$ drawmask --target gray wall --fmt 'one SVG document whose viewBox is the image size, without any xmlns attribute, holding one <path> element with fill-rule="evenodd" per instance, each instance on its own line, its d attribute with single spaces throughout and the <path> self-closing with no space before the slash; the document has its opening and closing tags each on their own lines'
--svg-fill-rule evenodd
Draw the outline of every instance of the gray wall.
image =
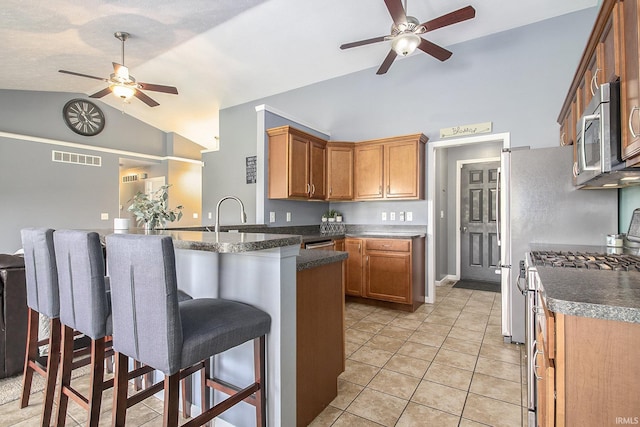
<svg viewBox="0 0 640 427">
<path fill-rule="evenodd" d="M 27 135 L 27 140 L 0 136 L 0 201 L 2 208 L 0 227 L 0 253 L 12 253 L 21 247 L 19 229 L 26 227 L 37 226 L 57 228 L 111 228 L 119 212 L 119 155 L 94 150 L 33 142 L 28 136 L 160 156 L 166 155 L 167 146 L 173 147 L 173 142 L 177 141 L 178 150 L 182 153 L 189 151 L 182 137 L 168 141 L 165 133 L 95 99 L 105 114 L 105 130 L 95 137 L 83 137 L 66 128 L 62 116 L 62 108 L 67 101 L 74 98 L 87 98 L 82 94 L 24 91 L 0 90 L 0 131 L 20 135 Z M 52 162 L 51 150 L 57 150 L 99 156 L 103 159 L 101 167 Z M 109 214 L 109 220 L 101 220 L 101 213 Z"/>
<path fill-rule="evenodd" d="M 493 122 L 493 133 L 510 132 L 512 146 L 544 147 L 557 145 L 559 128 L 556 120 L 597 13 L 597 7 L 448 47 L 454 54 L 448 62 L 442 63 L 420 53 L 397 61 L 386 75 L 377 76 L 373 68 L 222 110 L 220 114 L 221 131 L 220 154 L 214 171 L 206 171 L 203 184 L 205 211 L 212 206 L 211 194 L 238 193 L 249 199 L 254 196 L 255 185 L 244 185 L 244 156 L 257 154 L 255 144 L 259 120 L 254 107 L 263 103 L 330 132 L 332 140 L 356 141 L 422 132 L 433 141 L 438 139 L 440 128 L 488 121 Z M 348 223 L 380 223 L 380 211 L 414 211 L 414 224 L 426 224 L 427 201 L 397 203 L 385 202 L 332 203 L 331 206 L 343 212 Z M 241 179 L 223 179 L 239 175 Z M 296 202 L 297 208 L 307 207 Z M 294 219 L 300 216 L 294 211 Z M 241 164 L 241 173 L 236 171 Z"/>
</svg>

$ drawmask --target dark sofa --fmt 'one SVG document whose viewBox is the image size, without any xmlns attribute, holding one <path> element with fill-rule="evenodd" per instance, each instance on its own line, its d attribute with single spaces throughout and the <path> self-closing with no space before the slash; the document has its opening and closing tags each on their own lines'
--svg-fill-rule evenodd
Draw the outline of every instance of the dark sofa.
<svg viewBox="0 0 640 427">
<path fill-rule="evenodd" d="M 0 254 L 0 379 L 22 373 L 24 362 L 27 328 L 27 313 L 24 257 L 15 255 Z"/>
</svg>

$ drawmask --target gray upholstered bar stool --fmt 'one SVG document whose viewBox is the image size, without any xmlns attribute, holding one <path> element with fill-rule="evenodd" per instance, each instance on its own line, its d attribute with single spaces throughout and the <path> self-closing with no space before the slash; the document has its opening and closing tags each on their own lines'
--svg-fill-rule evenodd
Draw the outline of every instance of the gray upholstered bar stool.
<svg viewBox="0 0 640 427">
<path fill-rule="evenodd" d="M 178 422 L 178 383 L 180 378 L 200 370 L 202 382 L 202 413 L 188 422 L 185 426 L 200 426 L 243 400 L 256 406 L 256 425 L 266 426 L 265 399 L 265 340 L 270 328 L 271 318 L 266 312 L 242 303 L 219 299 L 207 298 L 178 302 L 174 247 L 171 237 L 167 236 L 113 234 L 106 237 L 113 312 L 113 348 L 116 353 L 113 419 L 113 426 L 124 426 L 127 408 L 140 401 L 128 398 L 126 370 L 128 356 L 164 373 L 164 426 L 176 426 Z M 255 382 L 242 389 L 219 383 L 206 375 L 205 367 L 211 357 L 250 340 L 254 342 Z M 210 409 L 205 387 L 217 388 L 230 396 Z"/>
<path fill-rule="evenodd" d="M 88 412 L 87 426 L 98 426 L 103 391 L 113 386 L 113 380 L 104 381 L 104 355 L 109 355 L 112 331 L 110 298 L 107 293 L 105 282 L 105 267 L 103 253 L 99 235 L 93 232 L 70 230 L 57 230 L 53 235 L 57 269 L 60 301 L 60 319 L 62 326 L 61 378 L 58 389 L 58 409 L 56 426 L 60 427 L 65 425 L 69 396 Z M 90 386 L 86 397 L 71 385 L 71 373 L 73 366 L 73 346 L 75 330 L 91 338 Z"/>
<path fill-rule="evenodd" d="M 53 241 L 53 230 L 44 228 L 29 228 L 21 230 L 21 235 L 25 260 L 25 273 L 27 292 L 28 318 L 28 325 L 22 394 L 20 402 L 20 408 L 28 406 L 34 371 L 45 378 L 44 400 L 41 421 L 42 426 L 49 426 L 51 417 L 60 355 L 60 331 L 58 286 L 55 256 Z M 39 317 L 40 313 L 49 318 L 50 322 L 49 338 L 45 341 L 38 341 Z M 39 346 L 48 344 L 48 353 L 46 366 L 42 365 L 39 356 Z"/>
</svg>

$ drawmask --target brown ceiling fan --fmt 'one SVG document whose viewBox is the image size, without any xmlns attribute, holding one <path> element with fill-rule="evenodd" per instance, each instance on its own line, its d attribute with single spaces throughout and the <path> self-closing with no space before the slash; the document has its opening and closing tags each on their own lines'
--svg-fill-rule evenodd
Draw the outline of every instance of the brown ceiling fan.
<svg viewBox="0 0 640 427">
<path fill-rule="evenodd" d="M 111 92 L 124 100 L 127 100 L 134 96 L 142 101 L 150 107 L 154 107 L 160 104 L 141 91 L 147 90 L 172 94 L 179 94 L 176 87 L 141 82 L 137 82 L 133 76 L 129 74 L 129 70 L 124 64 L 124 48 L 125 42 L 131 35 L 126 32 L 117 32 L 113 35 L 122 42 L 122 64 L 113 62 L 114 73 L 112 73 L 108 79 L 65 70 L 58 70 L 62 73 L 100 80 L 109 83 L 108 87 L 89 96 L 92 98 L 100 98 Z"/>
<path fill-rule="evenodd" d="M 339 49 L 347 49 L 388 40 L 392 40 L 392 47 L 376 74 L 381 75 L 387 72 L 398 55 L 407 56 L 417 48 L 441 61 L 447 60 L 453 53 L 421 37 L 420 35 L 437 29 L 470 19 L 475 18 L 475 9 L 470 5 L 421 24 L 415 17 L 406 15 L 406 0 L 403 8 L 402 0 L 384 0 L 393 21 L 390 35 L 384 36 L 343 44 Z"/>
</svg>

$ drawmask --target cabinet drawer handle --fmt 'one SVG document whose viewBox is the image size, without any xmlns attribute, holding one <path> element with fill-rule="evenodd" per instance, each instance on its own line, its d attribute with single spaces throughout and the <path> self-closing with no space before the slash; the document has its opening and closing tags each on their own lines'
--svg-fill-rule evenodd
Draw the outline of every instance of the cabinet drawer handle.
<svg viewBox="0 0 640 427">
<path fill-rule="evenodd" d="M 638 137 L 638 133 L 637 135 L 634 130 L 632 121 L 634 112 L 639 111 L 640 109 L 638 106 L 633 106 L 629 115 L 628 124 L 629 129 L 634 139 Z"/>
<path fill-rule="evenodd" d="M 310 184 L 306 184 L 306 193 L 309 194 L 310 194 Z"/>
<path fill-rule="evenodd" d="M 562 146 L 565 146 L 566 144 L 565 138 L 566 134 L 566 132 L 563 132 L 560 137 L 560 142 Z"/>
<path fill-rule="evenodd" d="M 311 184 L 311 193 L 312 195 L 315 194 L 315 184 Z"/>
</svg>

